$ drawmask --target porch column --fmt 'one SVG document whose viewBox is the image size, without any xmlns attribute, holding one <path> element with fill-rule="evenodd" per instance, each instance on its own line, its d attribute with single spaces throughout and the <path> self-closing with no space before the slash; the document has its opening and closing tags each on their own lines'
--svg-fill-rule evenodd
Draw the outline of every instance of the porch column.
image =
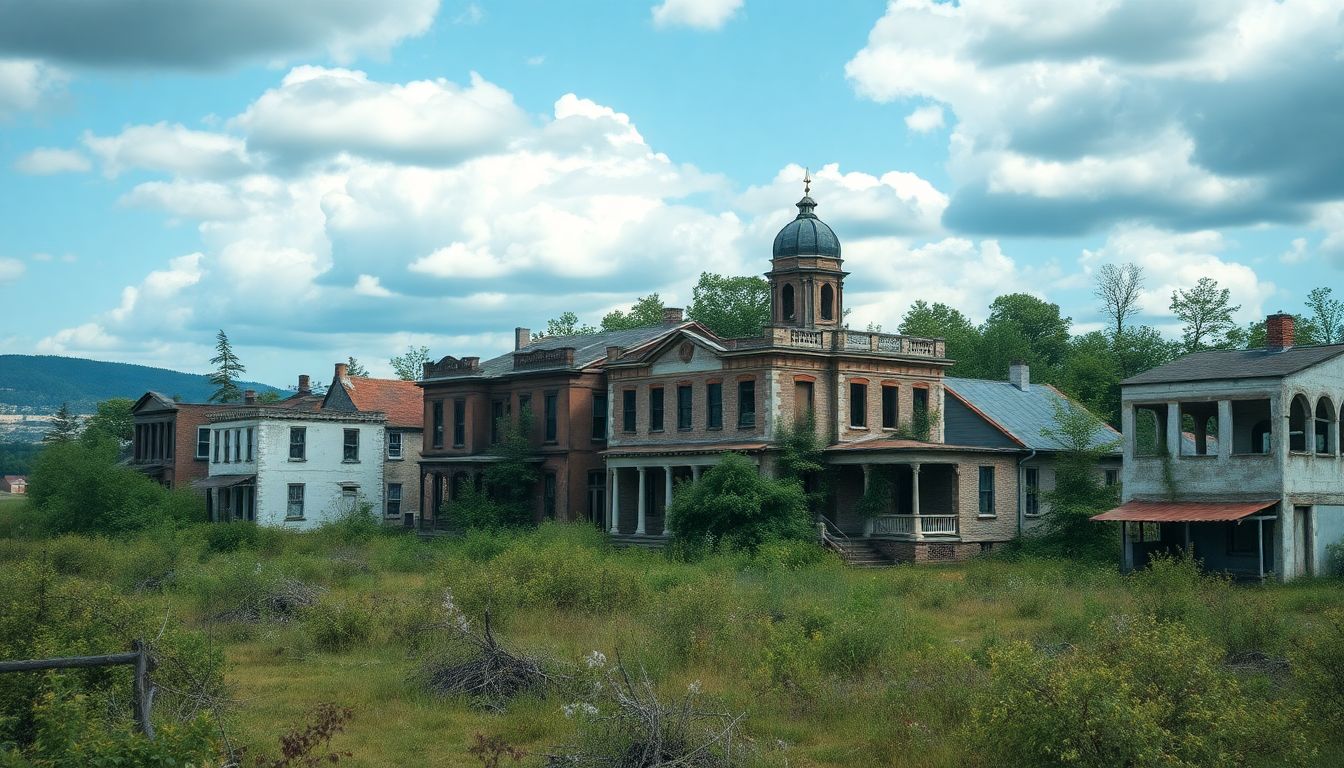
<svg viewBox="0 0 1344 768">
<path fill-rule="evenodd" d="M 1263 519 L 1257 519 L 1257 542 L 1258 574 L 1262 583 L 1265 575 L 1264 569 Z M 1281 571 L 1283 566 L 1279 565 Z"/>
<path fill-rule="evenodd" d="M 665 479 L 665 492 L 663 512 L 663 523 L 662 536 L 669 536 L 668 519 L 668 510 L 672 501 L 673 487 L 673 467 L 666 464 L 663 468 Z"/>
<path fill-rule="evenodd" d="M 912 499 L 913 529 L 914 535 L 916 539 L 923 539 L 922 523 L 920 508 L 920 485 L 919 481 L 921 465 L 918 463 L 910 464 L 912 475 Z"/>
<path fill-rule="evenodd" d="M 871 479 L 871 465 L 864 463 L 861 467 L 863 475 L 863 492 L 865 499 L 869 491 Z M 864 521 L 864 531 L 863 535 L 867 537 L 872 535 L 874 527 L 873 519 L 870 517 Z"/>
<path fill-rule="evenodd" d="M 611 492 L 610 515 L 610 524 L 609 533 L 614 535 L 619 533 L 620 498 L 619 479 L 619 468 L 614 467 L 611 471 Z"/>
<path fill-rule="evenodd" d="M 701 465 L 691 465 L 692 472 L 692 476 L 693 482 L 700 480 L 700 475 Z"/>
<path fill-rule="evenodd" d="M 1232 405 L 1230 400 L 1220 400 L 1217 404 L 1218 439 L 1217 454 L 1220 459 L 1227 459 L 1232 455 L 1233 432 Z"/>
<path fill-rule="evenodd" d="M 1166 438 L 1168 454 L 1174 458 L 1179 458 L 1181 451 L 1181 438 L 1182 434 L 1179 402 L 1167 402 L 1167 409 Z"/>
<path fill-rule="evenodd" d="M 646 531 L 647 500 L 646 497 L 646 467 L 641 466 L 637 468 L 639 480 L 638 489 L 637 524 L 635 535 L 644 535 Z"/>
</svg>

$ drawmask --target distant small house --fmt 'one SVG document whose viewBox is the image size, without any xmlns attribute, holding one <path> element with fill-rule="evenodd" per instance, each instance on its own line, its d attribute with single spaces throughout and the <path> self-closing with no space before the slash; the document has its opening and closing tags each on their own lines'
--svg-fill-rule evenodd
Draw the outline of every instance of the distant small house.
<svg viewBox="0 0 1344 768">
<path fill-rule="evenodd" d="M 1216 350 L 1197 352 L 1122 381 L 1123 505 L 1093 519 L 1122 523 L 1124 568 L 1142 568 L 1154 554 L 1188 551 L 1208 568 L 1259 579 L 1271 574 L 1281 580 L 1323 573 L 1330 545 L 1344 540 L 1344 472 L 1339 404 L 1344 401 L 1344 345 L 1294 346 L 1294 317 L 1280 313 L 1267 318 L 1267 347 L 1253 350 Z"/>
<path fill-rule="evenodd" d="M 0 481 L 0 491 L 3 491 L 14 494 L 26 494 L 27 482 L 25 476 L 13 475 L 5 475 Z"/>
</svg>

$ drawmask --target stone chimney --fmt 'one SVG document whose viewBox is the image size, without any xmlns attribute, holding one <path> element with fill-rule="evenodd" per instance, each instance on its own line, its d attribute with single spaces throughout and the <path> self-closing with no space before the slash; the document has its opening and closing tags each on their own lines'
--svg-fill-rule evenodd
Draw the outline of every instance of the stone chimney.
<svg viewBox="0 0 1344 768">
<path fill-rule="evenodd" d="M 515 351 L 520 350 L 529 345 L 531 340 L 531 336 L 530 329 L 523 327 L 515 327 Z"/>
<path fill-rule="evenodd" d="M 606 360 L 609 361 L 615 360 L 624 354 L 624 348 L 619 346 L 608 346 L 606 349 Z"/>
<path fill-rule="evenodd" d="M 302 395 L 311 395 L 310 376 L 306 374 L 303 374 L 298 376 L 298 383 L 297 394 Z"/>
<path fill-rule="evenodd" d="M 663 322 L 666 324 L 675 324 L 684 322 L 684 312 L 682 308 L 674 307 L 665 307 L 663 310 Z"/>
<path fill-rule="evenodd" d="M 334 366 L 334 372 L 333 385 L 334 385 L 348 378 L 348 363 L 338 362 Z"/>
<path fill-rule="evenodd" d="M 1027 391 L 1030 385 L 1030 373 L 1028 364 L 1022 360 L 1015 360 L 1010 364 L 1008 377 L 1011 384 L 1020 390 Z"/>
<path fill-rule="evenodd" d="M 1293 347 L 1295 340 L 1295 320 L 1293 315 L 1285 313 L 1280 311 L 1267 317 L 1265 322 L 1266 330 L 1266 349 L 1270 352 L 1280 352 Z"/>
<path fill-rule="evenodd" d="M 252 389 L 248 389 L 244 391 L 244 403 L 247 405 L 256 405 L 256 392 Z"/>
</svg>

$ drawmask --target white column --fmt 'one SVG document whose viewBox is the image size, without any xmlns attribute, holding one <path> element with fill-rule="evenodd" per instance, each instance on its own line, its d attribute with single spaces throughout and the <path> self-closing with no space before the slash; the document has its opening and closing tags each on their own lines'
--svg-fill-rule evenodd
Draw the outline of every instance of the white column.
<svg viewBox="0 0 1344 768">
<path fill-rule="evenodd" d="M 864 463 L 861 467 L 863 475 L 863 491 L 865 498 L 870 488 L 871 476 L 871 465 Z M 864 537 L 872 536 L 874 525 L 874 520 L 870 517 L 864 521 Z"/>
<path fill-rule="evenodd" d="M 1179 402 L 1167 402 L 1166 442 L 1169 455 L 1174 458 L 1179 458 L 1181 451 L 1181 443 L 1182 435 Z"/>
<path fill-rule="evenodd" d="M 669 536 L 668 521 L 668 510 L 672 501 L 673 487 L 673 467 L 667 464 L 663 469 L 665 477 L 665 492 L 663 512 L 663 523 L 662 536 Z"/>
<path fill-rule="evenodd" d="M 1230 457 L 1232 452 L 1233 434 L 1232 403 L 1228 400 L 1221 400 L 1217 402 L 1218 437 L 1218 449 L 1217 454 L 1220 459 L 1226 459 Z"/>
<path fill-rule="evenodd" d="M 692 476 L 693 482 L 700 480 L 700 475 L 701 465 L 692 465 Z"/>
<path fill-rule="evenodd" d="M 646 467 L 641 466 L 637 468 L 639 480 L 638 489 L 638 503 L 637 507 L 638 511 L 636 535 L 644 535 L 646 532 L 646 517 L 647 513 L 646 492 Z"/>
<path fill-rule="evenodd" d="M 919 495 L 920 489 L 919 481 L 921 465 L 916 463 L 910 465 L 912 474 L 912 498 L 913 528 L 915 539 L 922 539 L 923 537 Z"/>
<path fill-rule="evenodd" d="M 619 506 L 620 500 L 619 477 L 619 468 L 613 468 L 611 471 L 611 499 L 610 524 L 609 533 L 614 534 L 619 534 Z"/>
</svg>

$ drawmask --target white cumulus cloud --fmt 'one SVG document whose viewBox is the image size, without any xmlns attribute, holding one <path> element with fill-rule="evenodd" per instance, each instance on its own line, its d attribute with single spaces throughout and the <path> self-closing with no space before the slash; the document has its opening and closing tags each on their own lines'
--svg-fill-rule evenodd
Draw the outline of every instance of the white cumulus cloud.
<svg viewBox="0 0 1344 768">
<path fill-rule="evenodd" d="M 721 28 L 742 8 L 743 0 L 664 0 L 659 4 L 653 7 L 651 13 L 655 25 L 661 27 L 683 26 L 704 30 L 716 30 Z"/>
<path fill-rule="evenodd" d="M 905 117 L 905 123 L 908 128 L 917 133 L 927 133 L 944 127 L 944 113 L 942 107 L 938 105 L 926 105 L 918 108 Z"/>
<path fill-rule="evenodd" d="M 15 168 L 23 173 L 31 175 L 50 175 L 59 173 L 88 171 L 91 167 L 89 159 L 79 151 L 46 147 L 35 149 L 21 156 L 15 163 Z"/>
</svg>

